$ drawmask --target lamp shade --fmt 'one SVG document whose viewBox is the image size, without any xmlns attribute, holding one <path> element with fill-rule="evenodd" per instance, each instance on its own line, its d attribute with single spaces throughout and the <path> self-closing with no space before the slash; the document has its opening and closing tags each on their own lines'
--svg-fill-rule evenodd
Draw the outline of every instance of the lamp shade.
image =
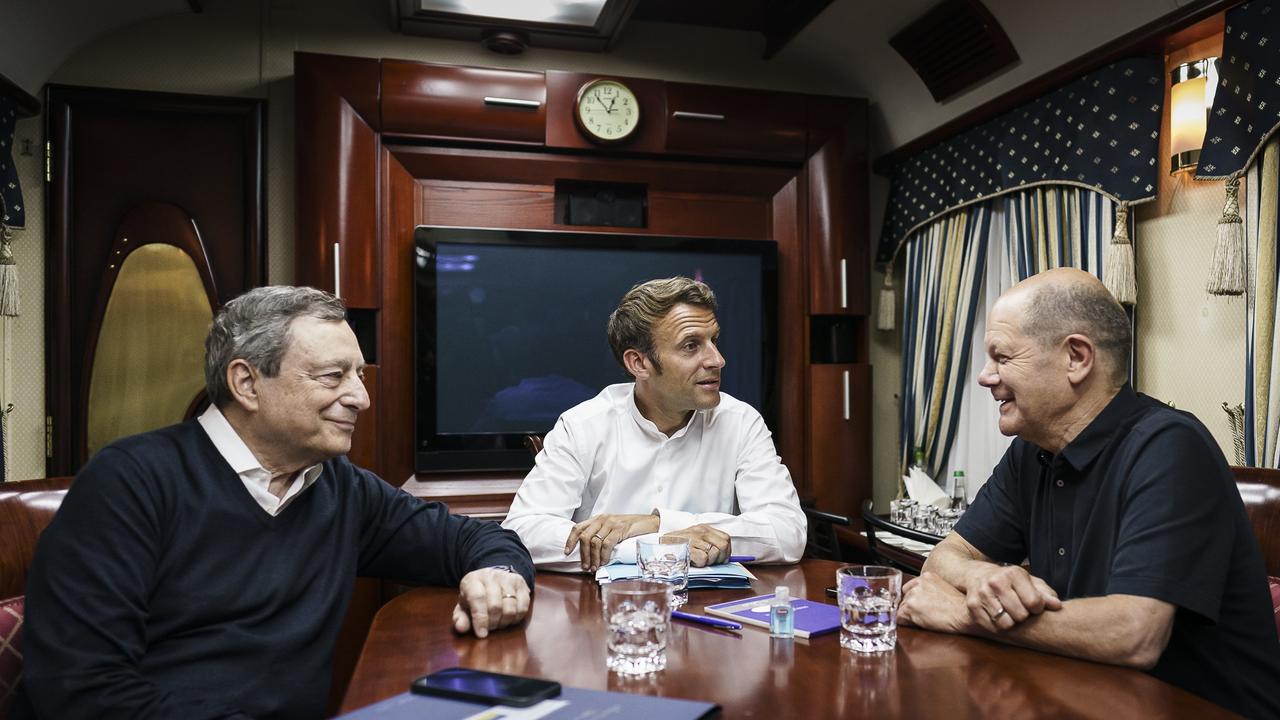
<svg viewBox="0 0 1280 720">
<path fill-rule="evenodd" d="M 1204 138 L 1208 115 L 1216 85 L 1216 57 L 1180 65 L 1171 72 L 1170 109 L 1170 149 L 1172 173 L 1196 168 Z"/>
</svg>

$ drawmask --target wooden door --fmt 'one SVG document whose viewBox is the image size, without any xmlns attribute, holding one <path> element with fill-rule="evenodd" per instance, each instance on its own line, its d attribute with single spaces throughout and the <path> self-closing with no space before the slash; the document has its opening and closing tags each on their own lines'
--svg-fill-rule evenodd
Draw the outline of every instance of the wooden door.
<svg viewBox="0 0 1280 720">
<path fill-rule="evenodd" d="M 48 241 L 46 292 L 47 474 L 74 475 L 94 448 L 120 434 L 180 420 L 196 405 L 180 398 L 201 387 L 202 348 L 194 340 L 200 329 L 181 335 L 180 348 L 144 340 L 172 335 L 142 324 L 166 319 L 156 308 L 179 298 L 198 326 L 226 300 L 265 282 L 264 241 L 264 101 L 60 86 L 48 87 L 46 131 L 49 144 Z M 120 376 L 146 368 L 144 381 L 122 386 Z M 123 397 L 128 398 L 130 420 L 114 417 Z"/>
</svg>

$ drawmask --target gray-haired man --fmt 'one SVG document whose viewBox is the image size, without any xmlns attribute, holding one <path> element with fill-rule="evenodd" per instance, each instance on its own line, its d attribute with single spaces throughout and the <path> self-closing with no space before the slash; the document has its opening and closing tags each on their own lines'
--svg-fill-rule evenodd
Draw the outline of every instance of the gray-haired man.
<svg viewBox="0 0 1280 720">
<path fill-rule="evenodd" d="M 461 586 L 452 621 L 457 631 L 482 635 L 521 620 L 528 611 L 533 564 L 517 537 L 493 524 L 450 515 L 445 507 L 413 498 L 346 460 L 357 415 L 370 405 L 362 380 L 365 363 L 340 299 L 311 288 L 269 287 L 251 291 L 227 304 L 215 318 L 206 343 L 206 380 L 212 406 L 196 420 L 117 441 L 95 455 L 80 474 L 38 546 L 28 585 L 24 693 L 14 707 L 18 717 L 314 718 L 323 715 L 332 649 L 357 575 Z"/>
</svg>

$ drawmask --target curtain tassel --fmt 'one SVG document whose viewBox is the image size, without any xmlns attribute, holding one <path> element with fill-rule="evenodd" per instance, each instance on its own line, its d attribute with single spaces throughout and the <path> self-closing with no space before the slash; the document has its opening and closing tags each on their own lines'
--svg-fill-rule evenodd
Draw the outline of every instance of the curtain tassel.
<svg viewBox="0 0 1280 720">
<path fill-rule="evenodd" d="M 8 226 L 0 225 L 0 316 L 15 317 L 19 315 L 19 300 L 17 268 L 11 245 L 13 235 L 12 231 Z"/>
<path fill-rule="evenodd" d="M 1134 270 L 1134 253 L 1129 234 L 1128 223 L 1129 208 L 1127 203 L 1121 202 L 1117 211 L 1115 230 L 1107 254 L 1104 271 L 1105 285 L 1120 303 L 1130 305 L 1136 304 L 1136 284 Z"/>
<path fill-rule="evenodd" d="M 1239 177 L 1232 177 L 1226 181 L 1226 198 L 1223 213 L 1217 224 L 1217 240 L 1209 272 L 1207 291 L 1214 295 L 1242 295 L 1245 289 L 1245 248 L 1243 222 L 1239 212 Z"/>
<path fill-rule="evenodd" d="M 895 329 L 896 309 L 895 305 L 896 301 L 893 285 L 893 267 L 890 263 L 885 269 L 884 282 L 880 291 L 876 329 L 886 331 Z"/>
</svg>

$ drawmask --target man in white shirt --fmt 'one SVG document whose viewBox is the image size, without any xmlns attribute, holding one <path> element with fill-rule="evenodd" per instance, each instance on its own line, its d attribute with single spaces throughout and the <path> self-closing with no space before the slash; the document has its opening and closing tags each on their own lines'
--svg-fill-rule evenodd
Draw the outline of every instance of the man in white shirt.
<svg viewBox="0 0 1280 720">
<path fill-rule="evenodd" d="M 762 562 L 797 562 L 805 547 L 806 521 L 788 471 L 777 455 L 767 426 L 755 408 L 720 392 L 720 374 L 725 362 L 717 347 L 719 335 L 714 294 L 704 283 L 681 277 L 639 283 L 626 294 L 608 321 L 608 338 L 615 357 L 635 382 L 606 387 L 599 395 L 565 412 L 545 439 L 544 448 L 517 493 L 503 527 L 516 531 L 541 569 L 594 571 L 618 554 L 629 557 L 639 536 L 655 534 L 689 537 L 691 563 L 698 567 L 728 561 L 731 549 Z"/>
</svg>

